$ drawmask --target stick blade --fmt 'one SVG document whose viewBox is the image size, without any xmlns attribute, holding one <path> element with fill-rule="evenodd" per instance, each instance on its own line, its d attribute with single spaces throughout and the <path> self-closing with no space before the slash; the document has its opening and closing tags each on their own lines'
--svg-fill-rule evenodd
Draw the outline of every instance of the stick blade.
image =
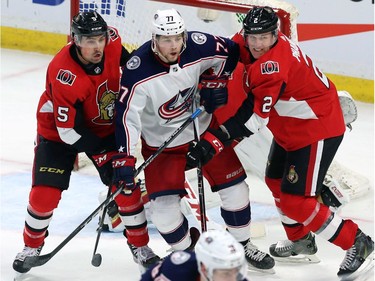
<svg viewBox="0 0 375 281">
<path fill-rule="evenodd" d="M 27 257 L 26 257 L 24 261 L 23 268 L 27 270 L 30 270 L 31 268 L 43 265 L 49 261 L 52 257 L 53 256 L 52 253 L 47 254 L 39 256 Z"/>
</svg>

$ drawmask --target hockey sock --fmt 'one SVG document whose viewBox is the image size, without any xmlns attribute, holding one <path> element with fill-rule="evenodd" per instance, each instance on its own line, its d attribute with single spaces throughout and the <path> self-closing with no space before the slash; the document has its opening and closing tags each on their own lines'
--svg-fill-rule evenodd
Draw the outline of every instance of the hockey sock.
<svg viewBox="0 0 375 281">
<path fill-rule="evenodd" d="M 27 215 L 25 221 L 25 226 L 23 234 L 24 240 L 25 245 L 30 246 L 28 247 L 36 248 L 43 244 L 46 234 L 47 229 L 52 218 L 53 210 L 57 207 L 60 200 L 62 191 L 58 189 L 53 187 L 43 186 L 34 186 L 31 190 L 29 197 L 29 204 L 27 210 Z"/>
<path fill-rule="evenodd" d="M 129 243 L 137 247 L 139 247 L 147 245 L 149 241 L 149 237 L 147 227 L 147 222 L 144 208 L 143 203 L 141 199 L 141 192 L 139 188 L 136 188 L 130 195 L 121 193 L 115 198 L 115 201 L 118 206 L 118 211 L 120 215 L 121 219 L 125 226 L 126 230 L 126 236 Z M 112 187 L 112 192 L 114 192 L 116 187 Z"/>
</svg>

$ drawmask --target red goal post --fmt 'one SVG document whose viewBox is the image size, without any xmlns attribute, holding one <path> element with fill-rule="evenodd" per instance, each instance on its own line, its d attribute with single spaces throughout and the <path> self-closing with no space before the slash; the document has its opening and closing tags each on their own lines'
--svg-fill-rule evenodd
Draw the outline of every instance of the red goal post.
<svg viewBox="0 0 375 281">
<path fill-rule="evenodd" d="M 296 20 L 298 16 L 298 11 L 296 7 L 289 3 L 284 1 L 274 0 L 155 0 L 153 1 L 172 3 L 176 4 L 193 6 L 201 8 L 211 9 L 237 13 L 242 14 L 246 14 L 251 9 L 256 6 L 269 6 L 274 9 L 278 16 L 280 25 L 279 28 L 285 35 L 297 41 Z"/>
<path fill-rule="evenodd" d="M 71 0 L 71 18 L 80 11 L 84 11 L 95 10 L 100 13 L 110 26 L 117 28 L 123 40 L 124 45 L 130 50 L 137 48 L 146 41 L 151 39 L 150 29 L 150 25 L 153 13 L 158 9 L 164 9 L 174 7 L 180 12 L 185 20 L 188 30 L 197 30 L 223 36 L 230 36 L 241 29 L 243 19 L 247 12 L 255 6 L 270 6 L 275 10 L 279 18 L 280 29 L 283 33 L 296 42 L 298 41 L 296 20 L 298 16 L 298 11 L 296 7 L 286 1 L 276 0 L 152 0 L 75 0 Z M 220 14 L 219 19 L 212 19 L 204 18 L 204 15 L 211 14 Z"/>
</svg>

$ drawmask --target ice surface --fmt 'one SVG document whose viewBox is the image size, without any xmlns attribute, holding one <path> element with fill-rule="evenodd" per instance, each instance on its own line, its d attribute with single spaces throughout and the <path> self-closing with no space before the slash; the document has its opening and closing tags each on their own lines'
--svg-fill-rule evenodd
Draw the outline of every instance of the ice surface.
<svg viewBox="0 0 375 281">
<path fill-rule="evenodd" d="M 36 127 L 35 113 L 39 97 L 44 88 L 46 68 L 52 56 L 2 49 L 1 54 L 1 174 L 1 281 L 12 281 L 15 275 L 11 265 L 15 256 L 23 247 L 22 233 L 31 179 L 31 168 L 33 157 L 33 143 Z M 96 218 L 88 225 L 45 265 L 33 269 L 19 280 L 31 281 L 84 280 L 113 280 L 134 281 L 139 280 L 139 272 L 121 233 L 104 233 L 101 238 L 98 251 L 104 257 L 100 267 L 92 267 L 91 261 L 96 235 L 95 231 L 98 220 Z M 366 233 L 374 237 L 374 120 L 373 104 L 358 103 L 359 117 L 353 125 L 353 132 L 347 132 L 336 159 L 342 164 L 370 179 L 372 189 L 365 197 L 352 202 L 343 208 L 339 214 L 344 217 L 354 219 Z M 88 169 L 83 169 L 77 173 L 73 173 L 69 190 L 64 193 L 59 207 L 55 212 L 49 229 L 50 235 L 41 254 L 49 253 L 60 243 L 99 205 L 98 195 L 104 188 L 98 177 Z M 264 275 L 249 271 L 248 276 L 251 281 L 266 280 L 338 280 L 336 273 L 346 252 L 317 236 L 318 250 L 321 263 L 308 265 L 295 265 L 276 263 L 274 275 Z M 251 188 L 252 213 L 254 221 L 265 223 L 268 236 L 253 241 L 261 250 L 268 251 L 268 246 L 280 239 L 286 239 L 280 223 L 269 191 L 262 181 L 250 174 L 247 181 Z M 151 240 L 149 244 L 157 254 L 164 256 L 169 248 L 151 223 L 149 227 Z M 216 206 L 208 209 L 208 214 L 214 220 L 220 222 L 219 210 Z M 207 189 L 206 194 L 208 200 L 216 200 Z M 362 280 L 374 280 L 374 272 Z M 190 216 L 189 221 L 199 227 Z M 190 180 L 194 183 L 194 175 Z"/>
</svg>

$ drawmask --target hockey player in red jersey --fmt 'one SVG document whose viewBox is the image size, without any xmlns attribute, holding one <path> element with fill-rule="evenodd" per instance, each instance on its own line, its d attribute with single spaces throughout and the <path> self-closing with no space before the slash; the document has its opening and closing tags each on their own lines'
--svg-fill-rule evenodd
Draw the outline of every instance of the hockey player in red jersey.
<svg viewBox="0 0 375 281">
<path fill-rule="evenodd" d="M 239 58 L 238 45 L 228 39 L 197 31 L 187 31 L 181 15 L 175 9 L 159 10 L 154 15 L 152 26 L 152 39 L 141 46 L 128 61 L 121 80 L 121 90 L 116 106 L 116 140 L 120 153 L 114 157 L 115 174 L 119 174 L 118 181 L 134 182 L 135 149 L 140 137 L 142 141 L 142 155 L 146 159 L 191 116 L 195 110 L 203 102 L 206 111 L 197 117 L 200 136 L 214 142 L 219 138 L 209 132 L 218 125 L 212 113 L 219 106 L 225 104 L 227 97 L 226 85 L 228 77 L 235 67 Z M 199 232 L 196 228 L 189 228 L 188 220 L 183 214 L 180 207 L 180 198 L 186 194 L 185 185 L 186 154 L 190 143 L 195 140 L 193 124 L 190 124 L 145 170 L 145 184 L 150 202 L 150 218 L 166 242 L 175 250 L 193 249 Z M 258 269 L 265 270 L 272 269 L 274 262 L 273 258 L 257 249 L 250 241 L 250 225 L 251 219 L 249 195 L 249 189 L 245 181 L 246 175 L 240 162 L 231 146 L 216 148 L 223 150 L 217 160 L 203 168 L 203 174 L 208 181 L 213 191 L 218 192 L 222 202 L 221 213 L 229 232 L 244 246 L 248 263 Z M 198 84 L 202 83 L 202 90 L 198 91 Z"/>
<path fill-rule="evenodd" d="M 320 201 L 324 177 L 343 138 L 345 125 L 335 85 L 315 66 L 313 62 L 300 48 L 277 29 L 278 19 L 276 14 L 270 7 L 258 7 L 249 11 L 243 23 L 243 35 L 236 37 L 241 47 L 241 61 L 245 64 L 243 84 L 247 97 L 235 114 L 221 125 L 219 131 L 226 134 L 223 142 L 240 137 L 248 137 L 267 126 L 273 134 L 273 140 L 269 154 L 266 172 L 266 183 L 272 192 L 277 207 L 290 221 L 283 224 L 288 237 L 293 243 L 286 245 L 273 244 L 270 248 L 271 254 L 278 257 L 285 257 L 301 253 L 312 254 L 317 251 L 313 232 L 347 252 L 338 272 L 339 277 L 361 272 L 361 264 L 371 262 L 374 245 L 372 239 L 364 234 L 352 220 L 343 220 Z M 213 156 L 205 152 L 210 150 L 207 141 L 203 140 L 189 152 L 195 156 L 191 158 L 188 154 L 188 160 L 194 163 L 198 159 L 207 163 Z"/>
<path fill-rule="evenodd" d="M 209 230 L 200 236 L 194 251 L 177 251 L 164 258 L 161 262 L 150 268 L 141 276 L 141 281 L 171 280 L 186 281 L 247 281 L 246 274 L 247 271 L 244 251 L 242 245 L 228 232 L 224 230 Z"/>
<path fill-rule="evenodd" d="M 96 12 L 81 12 L 72 19 L 71 34 L 72 41 L 59 51 L 50 63 L 47 70 L 45 90 L 40 99 L 37 111 L 37 135 L 36 139 L 32 183 L 23 235 L 25 247 L 16 257 L 12 266 L 18 273 L 25 273 L 30 269 L 24 268 L 23 264 L 26 257 L 39 255 L 44 245 L 48 232 L 48 227 L 55 209 L 58 205 L 63 191 L 68 189 L 72 170 L 78 152 L 85 152 L 92 161 L 99 173 L 102 182 L 114 191 L 115 187 L 112 183 L 113 170 L 111 160 L 111 156 L 116 153 L 114 130 L 114 103 L 120 87 L 120 67 L 124 65 L 128 59 L 130 54 L 122 45 L 120 36 L 114 28 L 108 26 L 102 17 Z M 147 245 L 149 240 L 145 215 L 139 188 L 133 192 L 133 196 L 118 195 L 115 199 L 125 226 L 130 226 L 126 233 L 129 246 L 137 262 L 143 264 L 148 265 L 160 260 Z"/>
</svg>

